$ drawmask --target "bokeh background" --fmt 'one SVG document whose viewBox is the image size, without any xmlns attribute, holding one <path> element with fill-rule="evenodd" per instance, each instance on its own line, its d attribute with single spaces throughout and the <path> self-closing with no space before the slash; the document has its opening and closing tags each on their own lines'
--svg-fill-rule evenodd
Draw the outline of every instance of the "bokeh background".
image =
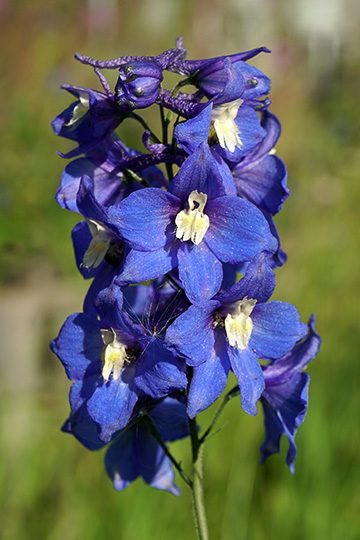
<svg viewBox="0 0 360 540">
<path fill-rule="evenodd" d="M 359 38 L 360 4 L 355 0 L 92 0 L 0 0 L 1 95 L 0 104 L 0 247 L 0 399 L 1 413 L 0 470 L 0 536 L 5 540 L 81 540 L 194 539 L 190 494 L 178 478 L 182 493 L 180 499 L 148 487 L 139 480 L 122 493 L 115 492 L 103 469 L 103 453 L 91 453 L 59 429 L 69 412 L 67 397 L 69 383 L 59 362 L 47 347 L 68 314 L 80 310 L 87 286 L 75 268 L 69 232 L 79 217 L 57 207 L 54 197 L 65 162 L 55 152 L 68 150 L 67 142 L 52 135 L 49 122 L 72 101 L 58 86 L 65 83 L 98 88 L 98 81 L 91 68 L 78 64 L 72 57 L 74 50 L 102 60 L 130 54 L 156 54 L 174 45 L 175 36 L 184 36 L 189 59 L 222 55 L 266 45 L 273 51 L 251 61 L 273 79 L 271 109 L 280 119 L 284 129 L 276 150 L 287 163 L 291 196 L 276 221 L 289 262 L 277 272 L 276 298 L 296 304 L 305 323 L 313 311 L 323 340 L 320 356 L 310 366 L 310 408 L 297 436 L 298 454 L 295 476 L 290 475 L 285 463 L 287 444 L 263 466 L 259 466 L 259 448 L 264 436 L 262 412 L 252 419 L 242 412 L 239 401 L 231 402 L 223 416 L 224 429 L 206 444 L 204 462 L 206 501 L 212 540 L 327 540 L 360 538 L 360 419 L 359 240 L 360 172 L 360 55 Z M 173 444 L 173 450 L 185 468 L 189 466 L 188 440 Z M 126 142 L 136 142 L 135 133 L 121 131 Z M 204 412 L 199 422 L 205 427 L 209 414 Z"/>
</svg>

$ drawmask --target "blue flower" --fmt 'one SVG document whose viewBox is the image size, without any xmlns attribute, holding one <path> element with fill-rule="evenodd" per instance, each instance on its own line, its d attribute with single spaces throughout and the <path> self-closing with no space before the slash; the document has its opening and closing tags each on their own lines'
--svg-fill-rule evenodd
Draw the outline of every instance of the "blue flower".
<svg viewBox="0 0 360 540">
<path fill-rule="evenodd" d="M 70 393 L 70 401 L 72 413 L 80 411 L 81 416 L 88 417 L 102 428 L 99 436 L 102 442 L 108 442 L 115 432 L 125 427 L 130 419 L 134 407 L 139 397 L 145 394 L 156 399 L 166 396 L 173 390 L 187 388 L 187 378 L 180 363 L 164 348 L 161 340 L 147 332 L 141 325 L 134 324 L 122 308 L 123 296 L 119 287 L 113 285 L 98 295 L 96 303 L 97 316 L 81 313 L 71 315 L 64 324 L 57 339 L 52 342 L 51 346 L 62 362 L 70 380 L 74 380 Z"/>
<path fill-rule="evenodd" d="M 187 364 L 193 367 L 193 375 L 189 389 L 187 410 L 190 417 L 194 417 L 213 403 L 220 395 L 225 388 L 230 367 L 236 375 L 241 393 L 241 401 L 244 411 L 252 415 L 257 413 L 256 404 L 265 388 L 264 378 L 258 359 L 269 360 L 275 359 L 289 352 L 297 341 L 303 338 L 307 328 L 300 320 L 299 315 L 295 307 L 288 303 L 275 301 L 267 302 L 275 287 L 275 276 L 267 263 L 265 255 L 261 254 L 249 263 L 244 277 L 228 291 L 217 296 L 205 303 L 194 305 L 178 317 L 167 330 L 165 344 L 174 353 L 184 358 Z"/>
<path fill-rule="evenodd" d="M 247 64 L 246 61 L 262 52 L 270 52 L 267 48 L 261 47 L 250 51 L 219 57 L 202 60 L 184 60 L 180 59 L 175 62 L 176 69 L 171 69 L 177 72 L 188 77 L 191 84 L 195 84 L 199 89 L 203 95 L 209 98 L 221 96 L 222 100 L 226 95 L 226 101 L 232 101 L 239 98 L 239 89 L 246 92 L 246 99 L 250 98 L 256 98 L 268 94 L 270 90 L 270 79 L 257 69 Z M 231 85 L 231 91 L 229 91 L 231 77 L 235 77 L 237 85 Z"/>
<path fill-rule="evenodd" d="M 318 353 L 321 340 L 314 327 L 315 319 L 313 315 L 309 318 L 309 333 L 305 340 L 296 344 L 295 348 L 280 359 L 272 361 L 268 366 L 262 366 L 265 383 L 265 389 L 260 399 L 264 410 L 265 434 L 265 440 L 261 447 L 261 459 L 262 463 L 271 455 L 280 451 L 280 440 L 283 433 L 287 437 L 289 444 L 286 460 L 291 472 L 294 473 L 294 462 L 296 455 L 296 446 L 294 440 L 298 428 L 305 418 L 308 404 L 308 397 L 309 375 L 302 372 Z"/>
<path fill-rule="evenodd" d="M 174 134 L 178 144 L 190 154 L 196 150 L 202 143 L 209 141 L 213 150 L 227 161 L 237 163 L 264 139 L 266 133 L 261 125 L 257 112 L 245 102 L 240 100 L 215 106 L 212 101 L 204 107 L 197 115 L 176 126 Z"/>
<path fill-rule="evenodd" d="M 174 481 L 175 475 L 170 461 L 151 428 L 151 423 L 163 441 L 171 442 L 188 436 L 188 421 L 185 411 L 185 405 L 179 397 L 171 396 L 158 401 L 146 399 L 137 404 L 131 419 L 125 428 L 115 433 L 105 456 L 105 468 L 116 490 L 121 491 L 127 487 L 140 475 L 149 486 L 166 491 L 179 496 L 180 492 Z M 97 424 L 88 416 L 82 415 L 77 411 L 68 418 L 62 429 L 65 432 L 73 434 L 81 443 L 91 450 L 98 450 L 106 445 L 99 437 Z"/>
<path fill-rule="evenodd" d="M 141 409 L 137 420 L 118 434 L 105 455 L 105 465 L 107 473 L 112 480 L 115 489 L 121 491 L 139 476 L 149 485 L 158 489 L 166 490 L 175 495 L 179 495 L 180 491 L 174 482 L 174 472 L 170 460 L 166 455 L 163 449 L 152 433 L 148 423 L 140 416 L 145 414 L 153 423 L 163 441 L 173 441 L 188 436 L 188 421 L 185 411 L 185 405 L 172 397 L 167 397 L 148 412 Z"/>
<path fill-rule="evenodd" d="M 109 208 L 108 213 L 108 223 L 120 237 L 124 238 L 132 249 L 125 261 L 123 271 L 120 277 L 122 283 L 138 283 L 164 275 L 172 269 L 178 266 L 179 276 L 188 298 L 192 301 L 199 302 L 211 298 L 220 288 L 223 277 L 222 263 L 227 262 L 233 264 L 249 260 L 262 250 L 272 254 L 277 249 L 277 242 L 271 234 L 266 221 L 259 210 L 250 203 L 228 193 L 235 190 L 229 168 L 224 164 L 215 160 L 211 154 L 208 146 L 205 142 L 199 149 L 187 158 L 176 176 L 169 185 L 168 193 L 161 189 L 149 188 L 133 193 L 120 203 Z"/>
<path fill-rule="evenodd" d="M 95 147 L 116 129 L 116 128 L 126 116 L 115 104 L 114 97 L 98 91 L 67 85 L 61 87 L 66 90 L 78 99 L 52 121 L 52 126 L 53 130 L 56 135 L 76 141 L 78 146 L 64 155 L 60 154 L 65 158 L 70 158 L 89 151 Z"/>
</svg>

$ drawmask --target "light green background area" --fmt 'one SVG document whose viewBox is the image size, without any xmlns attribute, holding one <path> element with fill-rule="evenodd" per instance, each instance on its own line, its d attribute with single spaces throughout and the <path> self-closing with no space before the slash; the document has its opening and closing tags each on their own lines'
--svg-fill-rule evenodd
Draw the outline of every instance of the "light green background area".
<svg viewBox="0 0 360 540">
<path fill-rule="evenodd" d="M 102 452 L 92 453 L 58 430 L 69 413 L 67 395 L 69 385 L 59 361 L 47 349 L 67 315 L 79 309 L 87 286 L 75 268 L 69 232 L 79 217 L 57 207 L 54 197 L 65 162 L 55 152 L 68 150 L 72 144 L 53 136 L 48 123 L 72 101 L 58 86 L 67 83 L 99 88 L 93 69 L 79 65 L 72 57 L 74 50 L 103 60 L 129 54 L 156 54 L 174 45 L 175 36 L 183 35 L 190 59 L 233 53 L 264 45 L 273 51 L 251 61 L 273 79 L 271 110 L 278 115 L 284 129 L 276 150 L 288 167 L 288 182 L 292 195 L 276 219 L 283 246 L 290 260 L 277 271 L 276 299 L 295 303 L 305 323 L 312 312 L 316 312 L 317 328 L 323 339 L 320 355 L 308 368 L 311 377 L 309 413 L 297 436 L 296 474 L 292 477 L 285 464 L 287 445 L 284 440 L 281 453 L 259 466 L 259 447 L 264 437 L 262 411 L 254 419 L 242 412 L 239 400 L 232 400 L 222 418 L 223 429 L 206 444 L 204 461 L 205 493 L 211 538 L 225 540 L 357 540 L 360 536 L 360 449 L 359 284 L 360 120 L 358 97 L 360 93 L 359 8 L 352 0 L 312 1 L 185 1 L 49 1 L 1 0 L 0 7 L 1 86 L 0 113 L 1 166 L 0 171 L 0 330 L 1 350 L 0 375 L 1 436 L 0 445 L 0 536 L 5 540 L 81 540 L 194 539 L 190 494 L 177 478 L 183 494 L 178 498 L 150 488 L 138 480 L 123 493 L 116 493 L 104 472 Z M 118 131 L 126 143 L 142 150 L 138 129 L 128 123 Z M 189 469 L 189 441 L 182 441 L 171 446 L 185 468 Z M 200 415 L 200 424 L 205 427 L 212 411 Z"/>
</svg>

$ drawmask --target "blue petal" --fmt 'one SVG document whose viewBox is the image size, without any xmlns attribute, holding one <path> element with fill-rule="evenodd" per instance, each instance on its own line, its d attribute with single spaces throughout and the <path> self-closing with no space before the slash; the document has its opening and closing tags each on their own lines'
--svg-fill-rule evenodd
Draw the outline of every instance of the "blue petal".
<svg viewBox="0 0 360 540">
<path fill-rule="evenodd" d="M 261 399 L 263 405 L 265 418 L 265 440 L 261 448 L 261 461 L 264 462 L 268 456 L 280 450 L 280 439 L 283 432 L 289 440 L 289 448 L 286 461 L 292 473 L 294 472 L 294 462 L 296 455 L 296 448 L 294 440 L 298 427 L 303 421 L 307 412 L 309 377 L 307 373 L 296 373 L 292 378 L 282 385 L 275 385 L 266 388 Z"/>
<path fill-rule="evenodd" d="M 150 415 L 153 420 L 156 427 L 160 433 L 163 440 L 166 441 L 174 441 L 185 437 L 189 435 L 189 426 L 185 408 L 185 404 L 172 397 L 166 397 L 165 399 L 160 401 L 151 411 Z"/>
<path fill-rule="evenodd" d="M 87 401 L 92 395 L 99 384 L 102 384 L 102 376 L 99 374 L 87 377 L 82 380 L 78 380 L 74 382 L 71 386 L 69 394 L 69 399 L 71 410 L 73 414 L 82 408 Z"/>
<path fill-rule="evenodd" d="M 238 145 L 232 153 L 227 148 L 223 148 L 218 145 L 215 146 L 217 152 L 225 159 L 231 162 L 237 163 L 266 136 L 266 132 L 261 125 L 259 117 L 256 111 L 254 111 L 252 107 L 248 106 L 244 103 L 239 108 L 238 113 L 235 119 L 235 122 L 239 129 L 239 137 L 242 144 L 239 148 Z"/>
<path fill-rule="evenodd" d="M 253 328 L 249 342 L 249 348 L 253 350 L 260 358 L 267 359 L 274 359 L 279 358 L 290 351 L 296 343 L 305 337 L 307 332 L 307 326 L 302 323 L 298 312 L 294 306 L 285 302 L 272 301 L 266 304 L 257 304 L 254 309 L 251 316 L 253 324 Z"/>
<path fill-rule="evenodd" d="M 276 249 L 278 244 L 276 239 L 272 236 L 267 222 L 260 211 L 253 205 L 249 202 L 236 197 L 224 196 L 207 202 L 205 209 L 210 221 L 210 226 L 204 238 L 204 240 L 210 248 L 221 261 L 226 262 L 237 263 L 249 260 L 262 251 L 266 251 L 273 253 Z"/>
<path fill-rule="evenodd" d="M 108 475 L 113 482 L 114 488 L 118 491 L 122 491 L 139 476 L 139 465 L 137 457 L 137 439 L 138 435 L 137 430 L 132 427 L 123 430 L 116 438 L 110 446 L 105 455 L 105 468 Z"/>
<path fill-rule="evenodd" d="M 84 301 L 83 310 L 84 312 L 96 317 L 98 315 L 94 305 L 94 300 L 97 295 L 104 289 L 110 286 L 112 282 L 118 271 L 115 267 L 106 263 L 102 263 L 98 268 L 99 271 L 90 286 L 87 293 Z"/>
<path fill-rule="evenodd" d="M 279 121 L 276 116 L 271 113 L 266 109 L 262 111 L 262 117 L 261 124 L 264 129 L 266 134 L 263 140 L 246 155 L 240 163 L 236 164 L 233 171 L 236 176 L 236 171 L 241 171 L 247 169 L 249 169 L 262 161 L 274 147 L 278 140 L 281 133 L 281 126 Z"/>
<path fill-rule="evenodd" d="M 208 140 L 212 107 L 212 103 L 208 103 L 197 116 L 179 124 L 175 127 L 174 134 L 176 140 L 179 145 L 190 154 L 196 150 L 200 144 Z"/>
<path fill-rule="evenodd" d="M 227 348 L 231 366 L 238 380 L 238 384 L 240 389 L 242 409 L 250 415 L 256 415 L 257 411 L 256 404 L 264 389 L 265 385 L 261 368 L 257 357 L 249 350 L 240 350 L 232 347 L 228 344 Z"/>
<path fill-rule="evenodd" d="M 123 308 L 123 297 L 121 289 L 116 283 L 112 283 L 109 287 L 101 291 L 94 302 L 97 312 L 101 320 L 106 322 L 108 326 L 117 330 L 123 333 L 124 343 L 140 340 L 142 340 L 146 335 L 145 329 L 139 324 L 135 324 Z"/>
<path fill-rule="evenodd" d="M 271 80 L 262 72 L 253 66 L 242 61 L 237 61 L 239 62 L 234 63 L 234 67 L 235 71 L 239 73 L 244 80 L 245 84 L 245 89 L 241 97 L 245 100 L 252 99 L 256 99 L 269 93 L 270 91 Z M 253 85 L 254 79 L 257 84 Z"/>
<path fill-rule="evenodd" d="M 102 386 L 97 387 L 92 396 L 88 401 L 87 406 L 89 414 L 94 421 L 101 427 L 100 438 L 103 442 L 108 442 L 112 439 L 113 434 L 126 426 L 132 414 L 133 410 L 138 398 L 139 392 L 136 388 L 133 381 L 134 376 L 135 366 L 131 365 L 123 368 L 119 379 L 115 381 L 111 378 L 108 383 L 103 382 Z"/>
<path fill-rule="evenodd" d="M 198 192 L 206 193 L 208 197 L 208 201 L 214 198 L 222 195 L 229 194 L 229 188 L 233 194 L 234 186 L 234 182 L 229 168 L 221 159 L 215 158 L 206 142 L 201 144 L 197 150 L 187 158 L 174 178 L 169 185 L 169 192 L 185 202 L 192 191 L 197 190 Z M 207 205 L 204 212 L 207 213 Z"/>
<path fill-rule="evenodd" d="M 77 266 L 80 272 L 85 279 L 93 278 L 99 271 L 99 266 L 95 268 L 87 268 L 83 266 L 83 262 L 84 256 L 88 248 L 92 238 L 88 225 L 86 221 L 81 221 L 75 225 L 71 233 Z M 103 262 L 99 264 L 102 268 L 104 264 Z"/>
<path fill-rule="evenodd" d="M 94 318 L 86 314 L 74 314 L 68 317 L 60 331 L 58 338 L 51 342 L 51 350 L 59 357 L 65 368 L 67 376 L 71 380 L 82 379 L 85 377 L 101 373 L 102 366 L 101 361 L 102 350 L 104 346 L 100 332 L 101 326 L 99 322 Z"/>
<path fill-rule="evenodd" d="M 138 441 L 137 449 L 138 451 L 138 460 L 140 473 L 146 483 L 155 488 L 168 491 L 175 495 L 179 495 L 181 490 L 174 484 L 175 475 L 169 458 L 165 455 L 164 451 L 155 439 L 150 434 Z"/>
<path fill-rule="evenodd" d="M 189 242 L 182 242 L 178 251 L 179 276 L 182 282 L 186 295 L 193 304 L 197 304 L 202 303 L 210 299 L 219 291 L 222 281 L 223 274 L 222 269 L 222 264 L 203 241 L 199 245 L 195 245 Z"/>
<path fill-rule="evenodd" d="M 93 219 L 100 222 L 106 222 L 106 215 L 105 210 L 103 206 L 99 204 L 94 195 L 94 182 L 88 175 L 83 175 L 81 178 L 77 195 L 77 205 L 82 215 L 87 218 Z M 113 238 L 116 238 L 115 234 Z"/>
<path fill-rule="evenodd" d="M 74 160 L 68 164 L 62 174 L 59 188 L 56 195 L 56 200 L 61 207 L 72 211 L 79 212 L 76 198 L 80 183 L 81 176 L 85 174 L 92 175 L 95 168 L 95 164 L 87 158 L 81 158 Z"/>
<path fill-rule="evenodd" d="M 203 411 L 210 406 L 221 394 L 225 388 L 227 381 L 230 366 L 224 345 L 217 341 L 211 354 L 207 360 L 193 369 L 193 377 L 191 381 L 188 397 L 187 413 L 190 418 L 194 418 L 198 413 Z M 222 341 L 223 336 L 220 335 L 220 341 Z"/>
<path fill-rule="evenodd" d="M 108 224 L 123 238 L 127 240 L 132 248 L 144 251 L 153 251 L 163 247 L 168 243 L 171 238 L 175 239 L 175 225 L 174 220 L 177 213 L 179 212 L 181 204 L 178 198 L 170 193 L 158 188 L 147 188 L 131 193 L 128 197 L 116 205 L 109 207 L 108 212 Z"/>
<path fill-rule="evenodd" d="M 144 350 L 142 355 L 136 360 L 134 382 L 136 386 L 146 394 L 154 398 L 160 398 L 165 396 L 174 390 L 179 389 L 186 389 L 187 385 L 187 379 L 186 375 L 176 359 L 169 351 L 164 348 L 161 340 L 156 338 L 152 338 L 148 345 Z"/>
<path fill-rule="evenodd" d="M 259 163 L 255 166 L 245 170 L 241 169 L 238 173 L 235 168 L 233 172 L 238 195 L 245 198 L 253 203 L 257 206 L 273 215 L 279 212 L 284 202 L 290 193 L 286 186 L 287 177 L 287 173 L 285 165 L 281 159 L 273 155 L 268 155 Z"/>
<path fill-rule="evenodd" d="M 87 412 L 86 405 L 83 405 L 75 414 L 71 415 L 62 427 L 62 431 L 74 435 L 84 446 L 90 450 L 98 450 L 106 444 L 99 439 L 98 434 L 98 426 L 89 416 Z"/>
<path fill-rule="evenodd" d="M 244 277 L 235 284 L 226 292 L 218 296 L 219 300 L 224 303 L 233 302 L 241 300 L 247 296 L 249 298 L 256 299 L 260 303 L 266 302 L 271 296 L 275 288 L 275 275 L 268 263 L 269 259 L 267 255 L 262 252 L 251 260 L 247 266 Z"/>
<path fill-rule="evenodd" d="M 117 280 L 119 284 L 140 283 L 153 279 L 155 279 L 169 272 L 178 265 L 177 254 L 178 242 L 174 242 L 154 251 L 145 251 L 131 250 L 125 260 L 123 269 Z"/>
<path fill-rule="evenodd" d="M 199 309 L 194 306 L 190 306 L 187 311 L 182 314 L 171 324 L 166 333 L 165 346 L 178 355 L 186 359 L 187 365 L 198 365 L 205 361 L 210 357 L 214 344 L 213 315 L 214 310 L 220 305 L 215 301 L 210 301 Z"/>
<path fill-rule="evenodd" d="M 293 350 L 284 356 L 263 367 L 264 378 L 267 386 L 284 383 L 296 373 L 298 373 L 305 369 L 309 362 L 315 358 L 319 351 L 321 340 L 314 327 L 315 323 L 315 318 L 313 314 L 308 321 L 309 331 L 307 338 L 304 341 L 297 343 Z"/>
</svg>

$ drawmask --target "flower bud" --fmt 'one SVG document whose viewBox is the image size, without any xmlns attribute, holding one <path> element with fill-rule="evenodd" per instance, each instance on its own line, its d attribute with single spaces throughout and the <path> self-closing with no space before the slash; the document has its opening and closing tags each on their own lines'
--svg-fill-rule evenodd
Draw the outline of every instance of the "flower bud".
<svg viewBox="0 0 360 540">
<path fill-rule="evenodd" d="M 129 111 L 136 108 L 145 108 L 153 104 L 158 97 L 160 84 L 163 78 L 162 74 L 162 70 L 157 63 L 149 61 L 134 61 L 126 64 L 119 69 L 119 77 L 115 89 L 115 99 L 118 106 L 123 110 Z"/>
</svg>

